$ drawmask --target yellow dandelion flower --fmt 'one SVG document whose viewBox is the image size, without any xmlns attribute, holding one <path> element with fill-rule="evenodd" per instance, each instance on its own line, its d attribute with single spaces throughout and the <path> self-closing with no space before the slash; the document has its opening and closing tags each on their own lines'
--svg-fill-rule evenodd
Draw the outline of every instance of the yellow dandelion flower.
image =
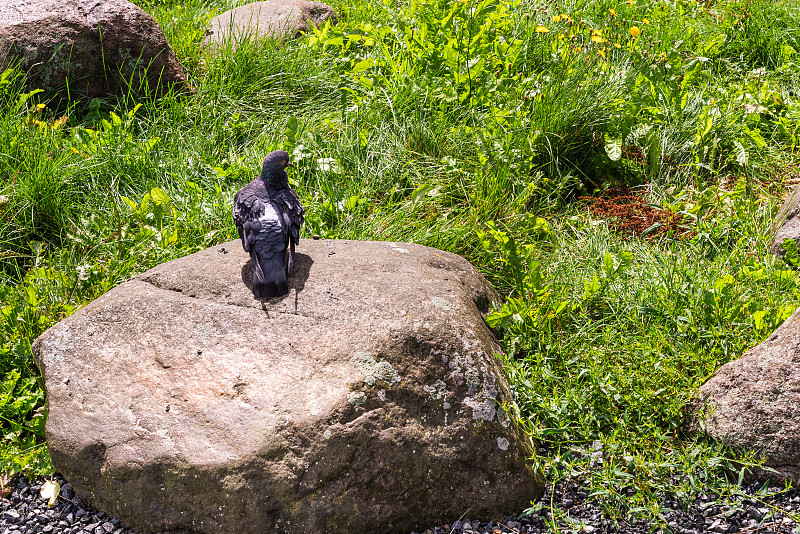
<svg viewBox="0 0 800 534">
<path fill-rule="evenodd" d="M 633 0 L 628 0 L 628 5 L 631 6 L 633 5 Z"/>
<path fill-rule="evenodd" d="M 601 49 L 601 50 L 596 51 L 598 52 L 596 53 L 604 59 L 606 59 L 606 55 L 605 51 Z"/>
<path fill-rule="evenodd" d="M 62 117 L 54 121 L 53 126 L 52 124 L 52 129 L 57 129 L 64 125 L 67 122 L 68 118 L 67 116 L 62 116 Z"/>
<path fill-rule="evenodd" d="M 629 30 L 630 35 L 635 38 L 639 36 L 641 32 L 639 28 L 636 26 L 632 26 Z"/>
<path fill-rule="evenodd" d="M 553 17 L 553 22 L 556 23 L 560 22 L 561 21 L 561 17 L 558 15 L 557 15 Z"/>
<path fill-rule="evenodd" d="M 75 147 L 70 147 L 72 152 L 76 154 L 80 153 L 79 152 Z"/>
<path fill-rule="evenodd" d="M 535 28 L 535 32 L 538 33 L 545 33 L 549 32 L 549 29 L 541 25 L 539 25 Z"/>
<path fill-rule="evenodd" d="M 614 43 L 614 47 L 618 49 L 622 47 L 621 46 L 619 43 Z"/>
<path fill-rule="evenodd" d="M 600 44 L 606 42 L 606 39 L 604 38 L 600 35 L 592 35 L 591 40 L 592 42 Z"/>
<path fill-rule="evenodd" d="M 609 9 L 609 12 L 612 18 L 613 17 L 616 15 L 616 11 L 613 9 Z"/>
<path fill-rule="evenodd" d="M 644 18 L 642 21 L 643 24 L 645 25 L 649 25 L 650 23 L 648 19 Z"/>
</svg>

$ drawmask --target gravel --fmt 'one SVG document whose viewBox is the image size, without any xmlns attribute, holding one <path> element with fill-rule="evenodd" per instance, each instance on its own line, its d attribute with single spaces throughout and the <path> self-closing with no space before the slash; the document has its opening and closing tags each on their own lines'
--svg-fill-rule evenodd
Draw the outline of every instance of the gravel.
<svg viewBox="0 0 800 534">
<path fill-rule="evenodd" d="M 34 481 L 21 477 L 15 480 L 10 494 L 0 500 L 0 534 L 31 534 L 35 533 L 54 534 L 134 534 L 116 518 L 110 518 L 103 512 L 93 509 L 76 496 L 70 484 L 58 474 L 51 478 L 61 484 L 60 496 L 53 506 L 48 507 L 46 499 L 40 497 L 40 490 L 45 479 L 41 478 Z"/>
<path fill-rule="evenodd" d="M 742 487 L 742 493 L 734 501 L 730 496 L 723 502 L 714 494 L 703 495 L 692 503 L 682 503 L 670 495 L 664 498 L 662 504 L 662 517 L 668 526 L 662 527 L 643 521 L 633 523 L 612 521 L 596 504 L 587 501 L 588 493 L 579 478 L 559 482 L 555 488 L 549 484 L 537 511 L 524 517 L 510 516 L 500 521 L 482 522 L 468 517 L 454 518 L 450 524 L 433 527 L 417 534 L 458 534 L 543 533 L 557 531 L 551 527 L 554 515 L 559 531 L 563 533 L 584 534 L 619 533 L 631 534 L 666 533 L 688 534 L 711 533 L 725 534 L 746 533 L 773 533 L 798 534 L 800 528 L 794 518 L 800 517 L 800 494 L 793 490 L 781 492 L 783 488 L 771 488 L 766 496 L 758 494 L 763 484 L 757 483 Z M 61 493 L 57 502 L 48 509 L 46 500 L 38 495 L 44 479 L 29 481 L 25 476 L 17 479 L 10 494 L 0 500 L 0 534 L 134 534 L 116 518 L 110 518 L 103 512 L 93 509 L 76 496 L 70 485 L 58 474 L 52 478 L 61 484 Z"/>
</svg>

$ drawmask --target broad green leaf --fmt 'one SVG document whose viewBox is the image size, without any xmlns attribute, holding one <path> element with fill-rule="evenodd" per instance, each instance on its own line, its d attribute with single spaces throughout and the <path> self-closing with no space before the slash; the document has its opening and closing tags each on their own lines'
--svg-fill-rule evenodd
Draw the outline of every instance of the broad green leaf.
<svg viewBox="0 0 800 534">
<path fill-rule="evenodd" d="M 137 103 L 132 110 L 127 113 L 128 118 L 131 119 L 142 106 L 142 104 L 141 103 Z"/>
<path fill-rule="evenodd" d="M 361 72 L 370 68 L 374 67 L 375 61 L 372 57 L 367 59 L 359 62 L 353 67 L 352 72 L 353 74 L 357 74 Z"/>
<path fill-rule="evenodd" d="M 121 196 L 122 200 L 126 203 L 131 210 L 135 212 L 138 212 L 138 206 L 136 202 L 125 196 Z"/>
<path fill-rule="evenodd" d="M 617 136 L 613 137 L 606 133 L 604 137 L 605 137 L 605 149 L 608 156 L 612 161 L 620 161 L 622 153 L 622 148 L 623 140 L 621 136 Z"/>
<path fill-rule="evenodd" d="M 585 300 L 589 299 L 595 295 L 599 291 L 600 287 L 600 282 L 597 276 L 593 275 L 592 279 L 584 284 L 584 292 L 583 299 Z"/>
<path fill-rule="evenodd" d="M 747 151 L 746 150 L 741 142 L 737 140 L 733 142 L 734 150 L 734 154 L 737 162 L 740 166 L 745 167 L 748 161 Z"/>
<path fill-rule="evenodd" d="M 153 188 L 150 193 L 152 202 L 163 209 L 167 209 L 171 204 L 171 200 L 167 194 L 163 190 L 159 188 Z"/>
<path fill-rule="evenodd" d="M 715 291 L 719 292 L 723 290 L 727 287 L 734 283 L 734 279 L 732 275 L 726 274 L 715 281 L 713 285 Z"/>
<path fill-rule="evenodd" d="M 614 265 L 613 258 L 610 253 L 606 251 L 603 257 L 603 269 L 607 277 L 611 277 L 614 271 Z"/>
<path fill-rule="evenodd" d="M 753 315 L 754 320 L 756 329 L 760 330 L 764 328 L 764 318 L 766 314 L 766 310 L 757 310 Z"/>
<path fill-rule="evenodd" d="M 633 255 L 630 251 L 626 250 L 622 250 L 616 255 L 619 261 L 619 265 L 617 266 L 616 271 L 621 274 L 632 264 L 633 260 Z"/>
<path fill-rule="evenodd" d="M 744 131 L 745 131 L 750 139 L 751 139 L 758 149 L 764 149 L 767 145 L 766 141 L 764 140 L 759 131 L 750 129 L 746 126 L 743 126 Z"/>
<path fill-rule="evenodd" d="M 432 184 L 427 183 L 418 187 L 412 194 L 409 202 L 410 206 L 410 210 L 413 211 L 421 201 L 424 196 L 432 189 Z"/>
</svg>

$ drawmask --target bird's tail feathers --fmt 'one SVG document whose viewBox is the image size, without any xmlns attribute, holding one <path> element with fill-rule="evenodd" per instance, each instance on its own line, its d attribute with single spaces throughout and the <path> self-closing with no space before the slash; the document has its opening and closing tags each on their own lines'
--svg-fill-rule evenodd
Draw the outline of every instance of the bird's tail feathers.
<svg viewBox="0 0 800 534">
<path fill-rule="evenodd" d="M 284 267 L 282 254 L 273 254 L 270 258 L 258 258 L 256 254 L 253 261 L 254 269 L 252 292 L 257 299 L 268 299 L 284 295 L 289 292 L 288 284 Z"/>
<path fill-rule="evenodd" d="M 254 248 L 250 248 L 250 254 L 251 260 L 253 267 L 253 281 L 254 287 L 256 283 L 263 284 L 265 280 L 264 273 L 260 262 L 257 254 Z"/>
</svg>

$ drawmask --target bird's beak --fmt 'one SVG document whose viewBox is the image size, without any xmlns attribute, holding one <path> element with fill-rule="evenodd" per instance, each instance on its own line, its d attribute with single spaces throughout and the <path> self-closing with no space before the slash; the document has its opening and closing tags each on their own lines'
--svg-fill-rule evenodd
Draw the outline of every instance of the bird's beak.
<svg viewBox="0 0 800 534">
<path fill-rule="evenodd" d="M 294 167 L 294 165 L 293 164 L 289 162 L 289 163 L 286 164 L 287 169 L 289 167 Z"/>
</svg>

